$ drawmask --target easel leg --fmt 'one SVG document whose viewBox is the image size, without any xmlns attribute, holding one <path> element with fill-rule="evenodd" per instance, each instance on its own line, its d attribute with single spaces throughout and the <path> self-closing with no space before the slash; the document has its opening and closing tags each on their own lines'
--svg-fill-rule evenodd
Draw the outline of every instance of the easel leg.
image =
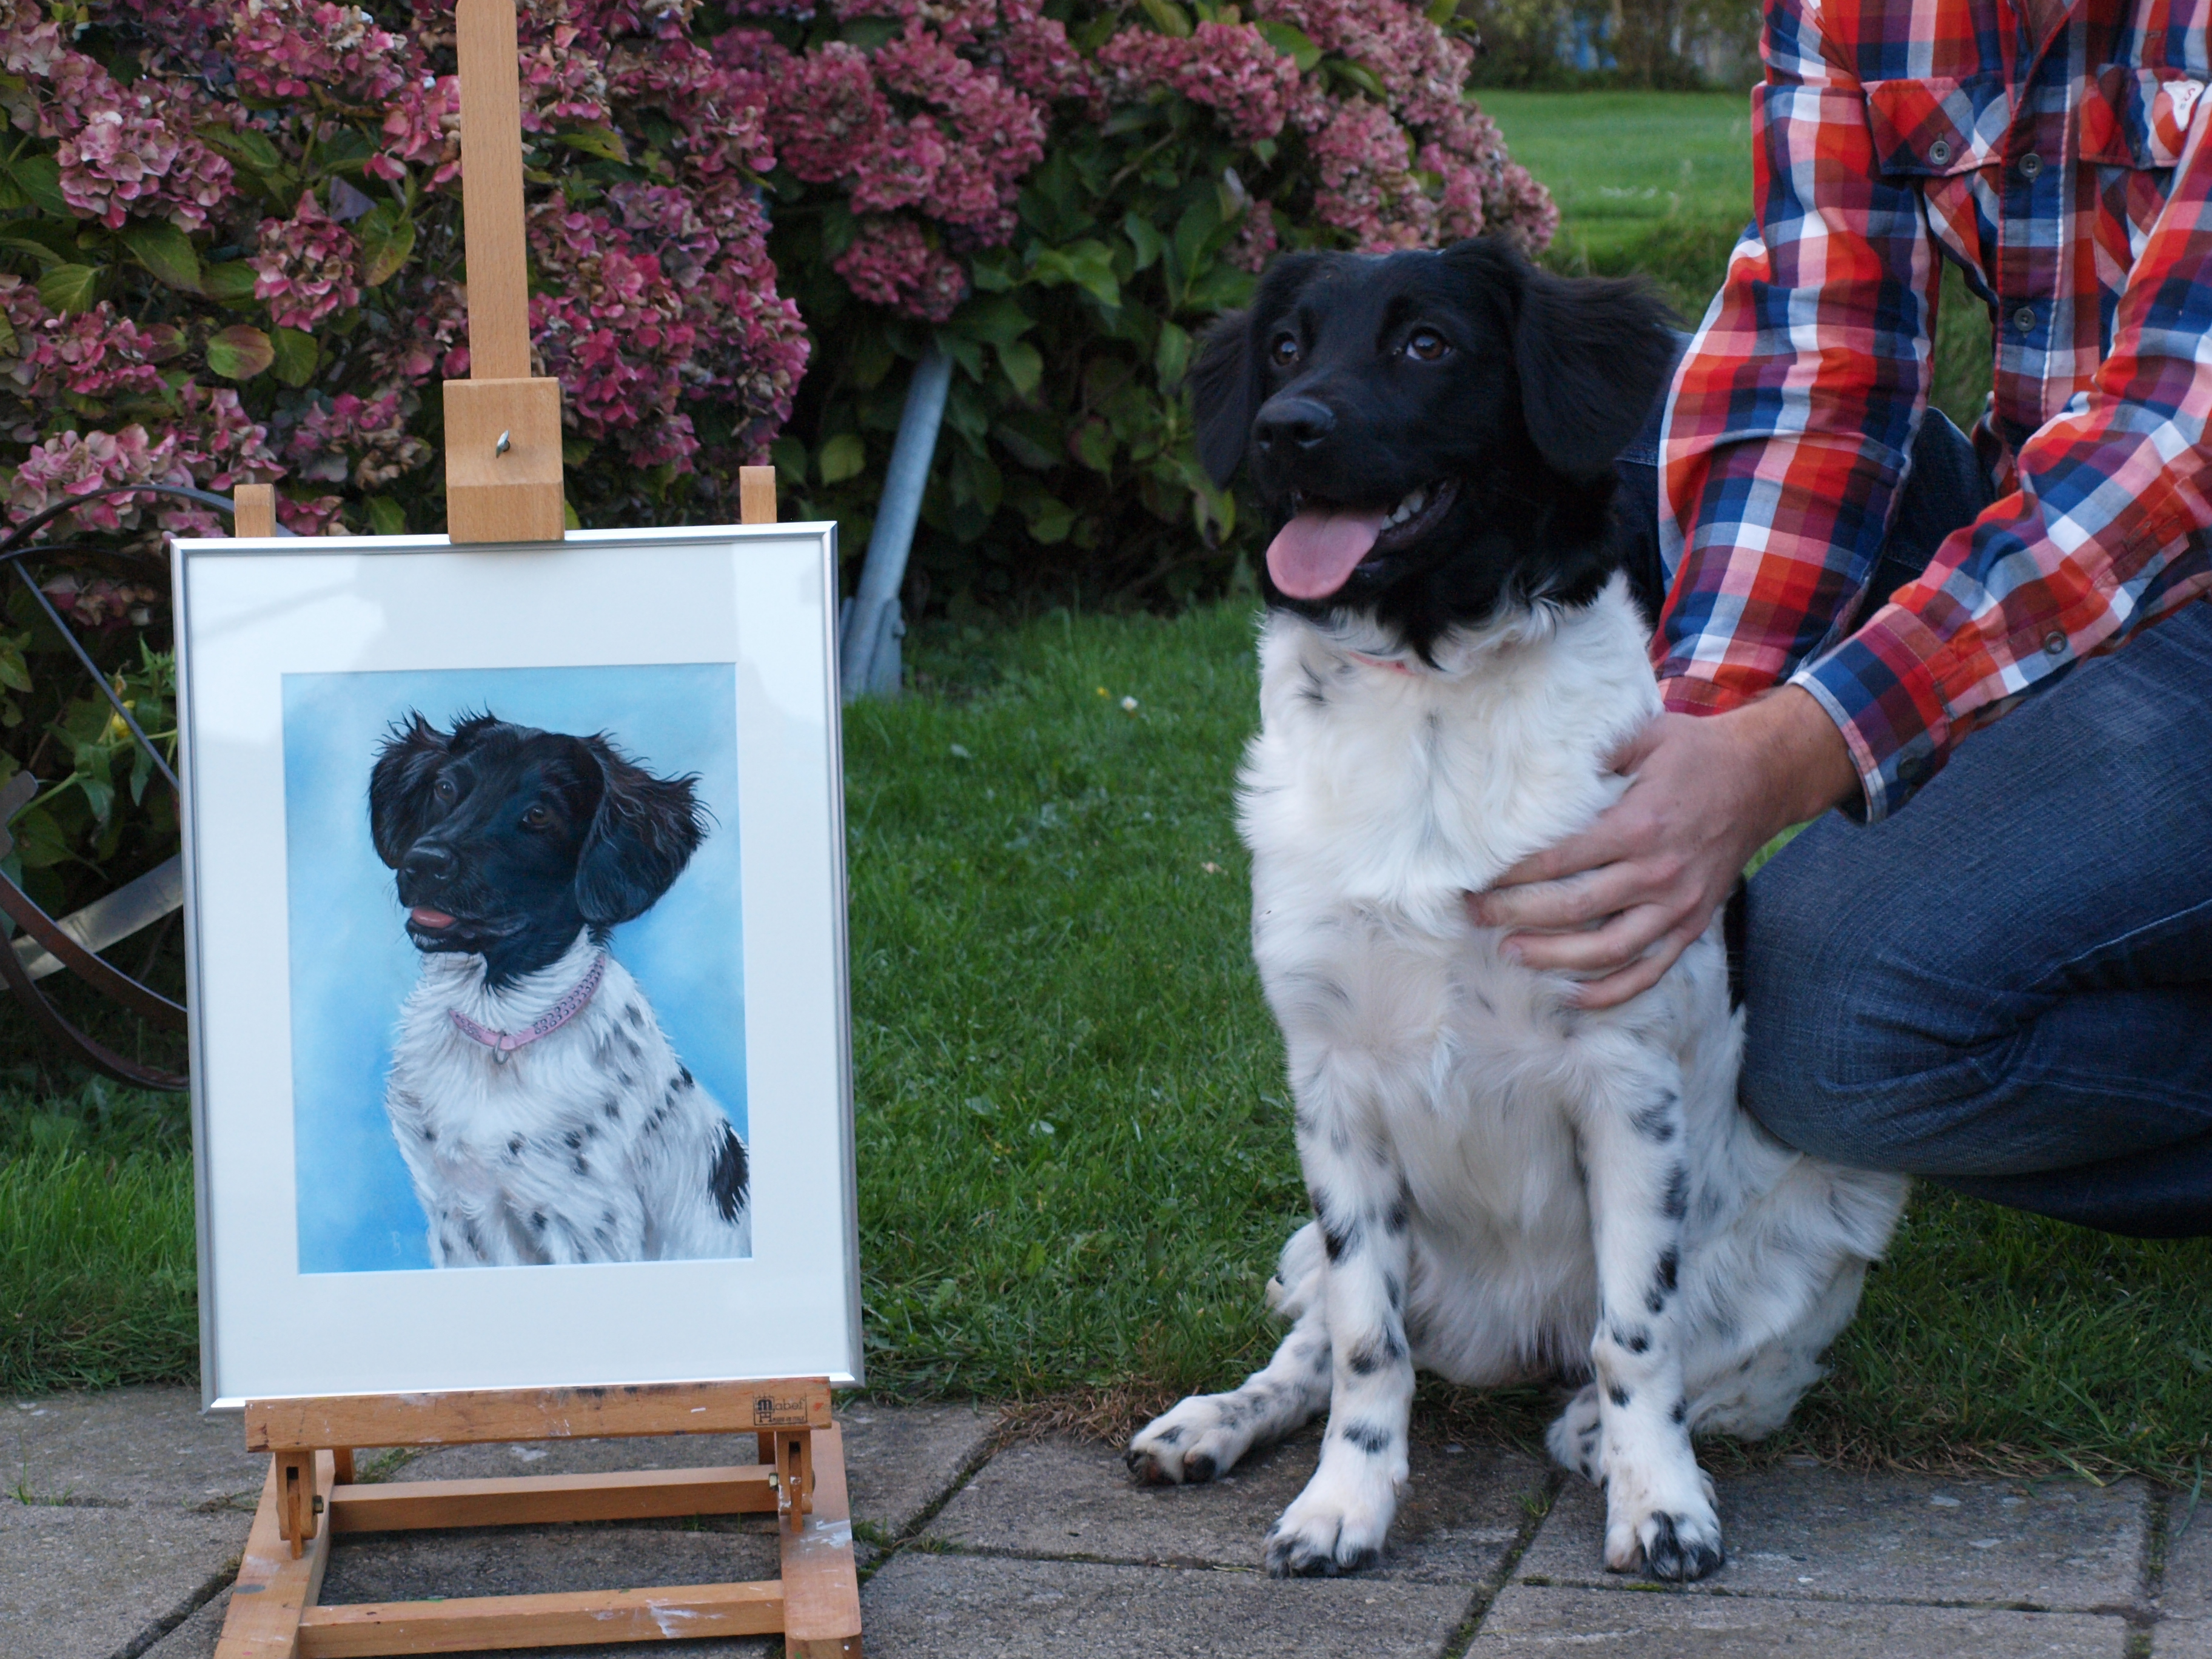
<svg viewBox="0 0 2212 1659">
<path fill-rule="evenodd" d="M 787 1659 L 861 1659 L 860 1616 L 842 1431 L 832 1426 L 811 1431 L 812 1496 L 811 1513 L 794 1514 L 780 1528 Z"/>
<path fill-rule="evenodd" d="M 318 1597 L 329 1553 L 331 1528 L 319 1525 L 298 1557 L 280 1532 L 278 1464 L 273 1457 L 214 1659 L 296 1659 L 301 1614 Z M 331 1453 L 317 1453 L 316 1487 L 326 1491 L 333 1482 L 334 1468 Z"/>
</svg>

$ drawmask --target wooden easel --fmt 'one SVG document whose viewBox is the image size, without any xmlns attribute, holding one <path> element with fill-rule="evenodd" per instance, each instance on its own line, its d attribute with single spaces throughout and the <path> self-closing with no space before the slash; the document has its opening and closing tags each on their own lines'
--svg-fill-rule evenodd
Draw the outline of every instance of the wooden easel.
<svg viewBox="0 0 2212 1659">
<path fill-rule="evenodd" d="M 860 1659 L 860 1610 L 841 1433 L 831 1420 L 829 1382 L 812 1380 L 290 1399 L 249 1402 L 245 1413 L 247 1446 L 272 1458 L 215 1659 L 310 1659 L 784 1633 L 787 1659 Z M 321 1605 L 318 1599 L 333 1533 L 744 1514 L 775 1514 L 782 1568 L 780 1580 L 401 1602 Z M 362 1485 L 353 1482 L 354 1448 L 751 1431 L 757 1435 L 757 1463 L 722 1468 Z"/>
<path fill-rule="evenodd" d="M 783 1633 L 789 1659 L 860 1659 L 860 1621 L 842 1436 L 831 1419 L 830 1383 L 821 1379 L 298 1398 L 247 1402 L 246 1446 L 272 1459 L 216 1651 L 217 1659 L 304 1659 Z M 471 378 L 446 383 L 449 539 L 455 544 L 559 542 L 566 532 L 558 382 L 530 375 L 514 0 L 458 0 Z M 780 1580 L 405 1602 L 322 1606 L 318 1598 L 334 1533 L 750 1513 L 778 1517 Z M 756 1463 L 732 1467 L 485 1480 L 356 1484 L 353 1449 L 737 1431 L 756 1435 Z M 247 484 L 235 491 L 234 534 L 275 535 L 274 489 Z M 744 467 L 739 477 L 742 522 L 776 521 L 774 468 Z"/>
</svg>

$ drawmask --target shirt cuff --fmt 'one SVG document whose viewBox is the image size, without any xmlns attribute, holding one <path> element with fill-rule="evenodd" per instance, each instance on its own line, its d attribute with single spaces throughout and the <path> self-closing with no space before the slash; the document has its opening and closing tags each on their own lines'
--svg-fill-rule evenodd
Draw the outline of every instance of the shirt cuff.
<svg viewBox="0 0 2212 1659">
<path fill-rule="evenodd" d="M 1952 716 L 1939 685 L 1936 664 L 1946 644 L 1916 613 L 1888 604 L 1830 653 L 1800 668 L 1790 681 L 1814 696 L 1837 724 L 1861 778 L 1864 800 L 1839 809 L 1864 822 L 1875 822 L 1896 811 L 1942 767 L 1952 740 Z"/>
</svg>

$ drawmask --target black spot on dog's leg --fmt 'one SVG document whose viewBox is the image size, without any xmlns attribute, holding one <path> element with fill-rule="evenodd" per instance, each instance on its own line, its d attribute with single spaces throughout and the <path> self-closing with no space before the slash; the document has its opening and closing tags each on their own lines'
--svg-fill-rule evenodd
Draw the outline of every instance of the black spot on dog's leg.
<svg viewBox="0 0 2212 1659">
<path fill-rule="evenodd" d="M 1357 1376 L 1369 1376 L 1388 1365 L 1395 1364 L 1405 1357 L 1406 1349 L 1395 1333 L 1386 1330 L 1353 1350 L 1347 1358 L 1348 1368 Z"/>
<path fill-rule="evenodd" d="M 1686 1399 L 1677 1399 L 1670 1411 L 1670 1420 L 1678 1425 L 1686 1423 L 1688 1411 Z"/>
<path fill-rule="evenodd" d="M 1679 1096 L 1670 1092 L 1660 1100 L 1639 1109 L 1631 1115 L 1631 1126 L 1639 1135 L 1663 1146 L 1674 1139 L 1677 1128 L 1676 1116 L 1680 1104 Z"/>
<path fill-rule="evenodd" d="M 1607 1397 L 1616 1408 L 1626 1409 L 1631 1404 L 1632 1397 L 1629 1391 L 1615 1382 L 1608 1382 L 1606 1386 Z"/>
<path fill-rule="evenodd" d="M 1650 1348 L 1650 1331 L 1641 1327 L 1630 1329 L 1616 1327 L 1610 1333 L 1613 1341 L 1631 1353 L 1642 1354 Z"/>
<path fill-rule="evenodd" d="M 1369 1456 L 1378 1456 L 1389 1449 L 1395 1443 L 1395 1436 L 1389 1429 L 1382 1425 L 1365 1422 L 1357 1422 L 1346 1425 L 1339 1437 Z"/>
<path fill-rule="evenodd" d="M 1669 1220 L 1680 1221 L 1686 1218 L 1688 1207 L 1688 1177 L 1686 1167 L 1679 1163 L 1670 1169 L 1662 1204 L 1662 1214 Z"/>
<path fill-rule="evenodd" d="M 744 1206 L 748 1197 L 749 1171 L 745 1150 L 732 1127 L 726 1124 L 709 1177 L 709 1191 L 724 1221 L 734 1223 L 739 1210 Z"/>
</svg>

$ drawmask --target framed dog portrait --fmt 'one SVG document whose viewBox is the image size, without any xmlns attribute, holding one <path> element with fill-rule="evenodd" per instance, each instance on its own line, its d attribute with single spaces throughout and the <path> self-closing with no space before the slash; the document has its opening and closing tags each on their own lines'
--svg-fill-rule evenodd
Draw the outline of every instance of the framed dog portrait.
<svg viewBox="0 0 2212 1659">
<path fill-rule="evenodd" d="M 857 1382 L 861 1364 L 845 946 L 833 525 L 576 532 L 561 544 L 456 548 L 440 537 L 183 540 L 175 558 L 204 1396 L 211 1407 L 293 1395 L 823 1376 Z"/>
</svg>

